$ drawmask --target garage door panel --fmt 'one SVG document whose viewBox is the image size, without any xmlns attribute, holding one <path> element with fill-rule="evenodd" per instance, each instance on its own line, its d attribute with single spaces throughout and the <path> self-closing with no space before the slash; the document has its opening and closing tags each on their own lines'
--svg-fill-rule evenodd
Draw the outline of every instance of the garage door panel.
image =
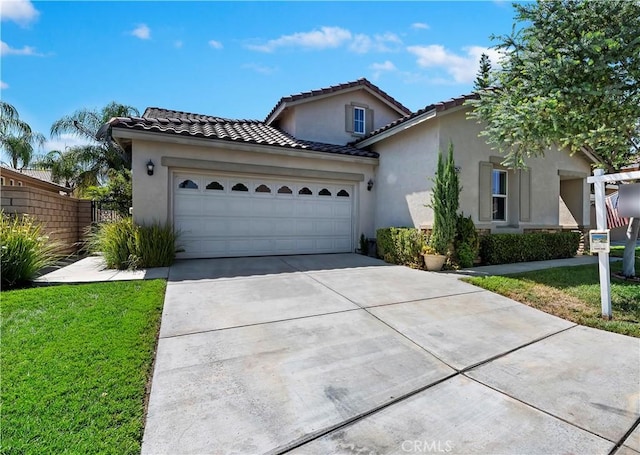
<svg viewBox="0 0 640 455">
<path fill-rule="evenodd" d="M 202 214 L 212 214 L 223 213 L 229 210 L 230 202 L 228 199 L 220 196 L 214 197 L 208 197 L 204 196 L 206 197 L 201 198 L 202 204 Z"/>
<path fill-rule="evenodd" d="M 182 232 L 181 243 L 185 251 L 178 257 L 222 257 L 282 254 L 348 252 L 352 250 L 353 222 L 353 186 L 265 179 L 259 177 L 243 178 L 182 173 L 175 176 L 173 204 L 174 224 Z M 194 182 L 199 188 L 178 188 L 179 184 L 188 181 Z M 236 191 L 245 187 L 248 191 Z"/>
<path fill-rule="evenodd" d="M 343 202 L 336 204 L 332 207 L 333 209 L 333 215 L 334 217 L 338 217 L 345 218 L 349 220 L 351 219 L 351 204 L 349 203 L 341 203 Z"/>
</svg>

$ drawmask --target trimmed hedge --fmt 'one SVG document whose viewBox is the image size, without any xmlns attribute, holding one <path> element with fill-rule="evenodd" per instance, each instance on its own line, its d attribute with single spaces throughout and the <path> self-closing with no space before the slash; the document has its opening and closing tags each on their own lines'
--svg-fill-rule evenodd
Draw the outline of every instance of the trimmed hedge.
<svg viewBox="0 0 640 455">
<path fill-rule="evenodd" d="M 517 234 L 492 234 L 481 237 L 480 253 L 483 263 L 488 265 L 547 260 L 574 257 L 579 247 L 580 233 L 576 232 L 563 232 L 561 233 L 539 233 Z"/>
<path fill-rule="evenodd" d="M 421 267 L 423 260 L 421 255 L 421 251 L 426 239 L 424 234 L 419 229 L 413 228 L 403 228 L 389 227 L 376 230 L 376 238 L 377 252 L 378 256 L 387 262 L 390 263 L 415 267 Z"/>
</svg>

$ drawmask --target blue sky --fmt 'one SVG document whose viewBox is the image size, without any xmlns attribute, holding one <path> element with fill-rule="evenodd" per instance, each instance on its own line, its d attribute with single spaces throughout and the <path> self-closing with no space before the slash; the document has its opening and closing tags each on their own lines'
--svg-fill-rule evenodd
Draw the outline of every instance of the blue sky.
<svg viewBox="0 0 640 455">
<path fill-rule="evenodd" d="M 174 2 L 166 1 L 70 2 L 1 0 L 1 99 L 14 105 L 32 128 L 47 135 L 53 121 L 80 108 L 98 108 L 113 100 L 142 110 L 153 106 L 232 118 L 263 119 L 281 97 L 365 77 L 412 110 L 470 91 L 481 52 L 495 44 L 489 35 L 510 33 L 513 21 L 513 8 L 509 2 Z M 71 136 L 48 142 L 45 151 L 77 143 Z M 495 62 L 498 54 L 490 49 L 489 53 Z"/>
</svg>

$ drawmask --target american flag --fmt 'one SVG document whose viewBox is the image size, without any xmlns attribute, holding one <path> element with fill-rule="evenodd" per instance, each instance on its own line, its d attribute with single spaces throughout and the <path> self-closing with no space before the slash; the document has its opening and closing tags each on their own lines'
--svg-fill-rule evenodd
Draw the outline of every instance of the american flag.
<svg viewBox="0 0 640 455">
<path fill-rule="evenodd" d="M 605 198 L 606 213 L 607 229 L 613 229 L 618 227 L 625 226 L 629 224 L 629 218 L 620 217 L 617 210 L 618 204 L 618 191 Z"/>
</svg>

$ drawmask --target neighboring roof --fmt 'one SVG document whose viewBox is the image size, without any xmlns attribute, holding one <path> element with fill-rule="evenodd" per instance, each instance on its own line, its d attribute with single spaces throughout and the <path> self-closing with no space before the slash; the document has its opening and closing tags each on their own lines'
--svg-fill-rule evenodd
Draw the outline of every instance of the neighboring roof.
<svg viewBox="0 0 640 455">
<path fill-rule="evenodd" d="M 370 82 L 365 78 L 361 78 L 355 81 L 340 84 L 320 89 L 310 91 L 288 96 L 281 98 L 265 119 L 265 123 L 270 124 L 274 119 L 274 115 L 282 109 L 285 104 L 324 95 L 333 94 L 345 90 L 360 87 L 366 88 L 394 108 L 401 114 L 405 115 L 410 114 L 410 110 L 378 87 Z"/>
<path fill-rule="evenodd" d="M 30 169 L 22 168 L 24 169 L 15 169 L 4 166 L 0 166 L 0 172 L 10 177 L 17 178 L 22 178 L 26 177 L 25 182 L 30 181 L 28 180 L 34 181 L 50 188 L 55 191 L 61 191 L 68 192 L 71 190 L 57 183 L 52 180 L 52 175 L 50 170 Z"/>
<path fill-rule="evenodd" d="M 405 129 L 406 124 L 414 120 L 422 121 L 421 117 L 431 114 L 443 112 L 452 108 L 464 105 L 467 100 L 479 99 L 479 95 L 474 93 L 463 95 L 447 100 L 431 104 L 417 111 L 375 130 L 364 137 L 350 144 L 356 146 L 365 146 L 377 141 L 373 138 L 377 136 L 379 140 L 394 134 Z M 398 129 L 395 131 L 389 131 L 394 129 Z M 384 135 L 385 131 L 389 133 Z M 402 129 L 397 127 L 403 126 Z"/>
<path fill-rule="evenodd" d="M 251 144 L 264 145 L 287 148 L 370 158 L 377 158 L 378 154 L 347 145 L 345 146 L 302 140 L 297 139 L 278 129 L 257 120 L 245 120 L 231 119 L 151 107 L 146 109 L 142 117 L 119 117 L 113 118 L 107 123 L 113 128 L 177 135 Z"/>
</svg>

